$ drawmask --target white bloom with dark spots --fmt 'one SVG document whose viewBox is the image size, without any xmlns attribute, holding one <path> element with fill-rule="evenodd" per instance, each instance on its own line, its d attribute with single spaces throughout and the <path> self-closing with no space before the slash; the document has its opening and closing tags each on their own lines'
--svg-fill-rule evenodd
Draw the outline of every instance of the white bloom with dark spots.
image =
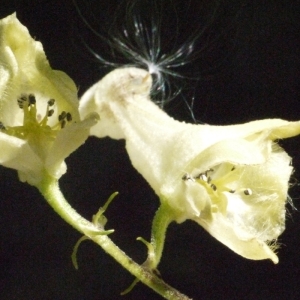
<svg viewBox="0 0 300 300">
<path fill-rule="evenodd" d="M 65 73 L 51 69 L 40 42 L 35 41 L 30 35 L 27 29 L 18 20 L 14 14 L 0 20 L 0 149 L 0 165 L 18 170 L 20 180 L 36 185 L 42 178 L 44 171 L 55 178 L 59 178 L 66 170 L 64 159 L 84 142 L 88 136 L 89 128 L 96 123 L 95 114 L 81 121 L 78 110 L 77 90 L 75 84 Z"/>
</svg>

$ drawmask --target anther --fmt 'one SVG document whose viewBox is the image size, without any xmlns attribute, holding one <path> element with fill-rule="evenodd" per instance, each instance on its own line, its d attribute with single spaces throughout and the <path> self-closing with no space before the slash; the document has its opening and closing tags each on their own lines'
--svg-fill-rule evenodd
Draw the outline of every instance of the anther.
<svg viewBox="0 0 300 300">
<path fill-rule="evenodd" d="M 187 180 L 189 177 L 190 176 L 186 173 L 182 176 L 182 180 Z"/>
<path fill-rule="evenodd" d="M 61 124 L 61 128 L 64 128 L 67 122 L 68 122 L 72 121 L 72 117 L 71 113 L 63 111 L 58 117 L 58 119 Z"/>
<path fill-rule="evenodd" d="M 54 111 L 53 109 L 52 109 L 48 111 L 47 116 L 50 117 L 53 115 Z"/>
<path fill-rule="evenodd" d="M 55 102 L 55 99 L 49 99 L 48 101 L 48 105 L 51 106 L 53 106 Z"/>
<path fill-rule="evenodd" d="M 21 95 L 17 100 L 19 108 L 23 109 L 25 101 L 26 103 L 27 101 L 27 95 L 25 94 L 21 94 Z"/>
<path fill-rule="evenodd" d="M 28 97 L 28 103 L 29 101 L 28 105 L 35 105 L 36 103 L 36 99 L 34 95 L 33 94 L 29 94 Z"/>
<path fill-rule="evenodd" d="M 235 193 L 235 190 L 231 190 L 233 189 L 229 190 L 230 193 Z"/>
<path fill-rule="evenodd" d="M 187 181 L 185 180 L 190 180 L 194 181 L 194 177 L 193 179 L 189 174 L 185 173 L 182 178 L 182 180 Z"/>
<path fill-rule="evenodd" d="M 217 189 L 216 185 L 212 184 L 211 185 L 211 189 L 212 187 L 213 191 L 216 191 Z"/>
<path fill-rule="evenodd" d="M 65 119 L 67 113 L 65 111 L 61 111 L 63 112 L 58 116 L 58 120 L 61 121 Z"/>
<path fill-rule="evenodd" d="M 1 121 L 0 123 L 0 130 L 5 130 L 6 129 L 3 123 Z"/>
<path fill-rule="evenodd" d="M 248 188 L 244 190 L 244 194 L 248 196 L 248 195 L 252 195 L 252 190 Z"/>
<path fill-rule="evenodd" d="M 72 117 L 71 113 L 68 112 L 66 115 L 66 118 L 68 122 L 72 121 Z"/>
</svg>

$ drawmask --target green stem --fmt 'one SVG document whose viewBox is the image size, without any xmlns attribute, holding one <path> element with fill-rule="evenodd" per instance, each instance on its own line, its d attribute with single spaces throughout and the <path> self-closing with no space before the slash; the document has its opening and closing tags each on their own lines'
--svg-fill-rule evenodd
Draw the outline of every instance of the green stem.
<svg viewBox="0 0 300 300">
<path fill-rule="evenodd" d="M 167 229 L 169 225 L 174 219 L 172 215 L 171 211 L 168 205 L 163 202 L 165 201 L 161 201 L 162 203 L 155 215 L 153 221 L 152 226 L 151 239 L 151 243 L 154 249 L 154 260 L 155 261 L 151 262 L 151 266 L 154 270 L 157 267 L 161 259 L 162 254 L 164 246 L 166 234 Z"/>
<path fill-rule="evenodd" d="M 58 181 L 46 175 L 42 181 L 37 187 L 41 193 L 56 212 L 68 223 L 80 232 L 92 240 L 97 244 L 102 247 L 103 250 L 111 256 L 133 275 L 146 285 L 151 288 L 166 299 L 177 300 L 189 300 L 189 298 L 167 284 L 153 273 L 150 269 L 144 266 L 141 266 L 135 262 L 129 257 L 117 246 L 116 246 L 108 236 L 99 234 L 99 227 L 88 221 L 75 211 L 65 199 L 59 188 Z"/>
</svg>

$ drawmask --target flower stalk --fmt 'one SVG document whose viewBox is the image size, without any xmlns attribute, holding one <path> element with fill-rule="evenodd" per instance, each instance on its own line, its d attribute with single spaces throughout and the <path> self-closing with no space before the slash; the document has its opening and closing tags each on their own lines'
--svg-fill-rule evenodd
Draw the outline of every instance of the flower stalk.
<svg viewBox="0 0 300 300">
<path fill-rule="evenodd" d="M 174 221 L 174 217 L 168 204 L 163 202 L 155 214 L 152 224 L 151 239 L 151 244 L 153 248 L 153 260 L 152 258 L 151 265 L 152 269 L 155 269 L 158 265 L 161 259 L 163 251 L 165 240 L 167 229 L 171 222 Z"/>
<path fill-rule="evenodd" d="M 112 257 L 140 281 L 155 291 L 166 299 L 175 300 L 186 300 L 190 299 L 166 283 L 154 273 L 151 269 L 144 265 L 140 265 L 135 262 L 129 257 L 105 234 L 105 230 L 98 224 L 97 226 L 91 222 L 82 217 L 77 211 L 73 209 L 64 197 L 59 187 L 58 182 L 56 179 L 46 174 L 41 182 L 36 186 L 49 204 L 60 217 L 73 227 L 98 245 L 108 254 Z"/>
</svg>

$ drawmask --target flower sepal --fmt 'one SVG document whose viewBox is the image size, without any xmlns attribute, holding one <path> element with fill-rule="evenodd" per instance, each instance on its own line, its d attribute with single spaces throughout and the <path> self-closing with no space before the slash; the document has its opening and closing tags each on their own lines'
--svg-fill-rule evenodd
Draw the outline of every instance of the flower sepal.
<svg viewBox="0 0 300 300">
<path fill-rule="evenodd" d="M 277 144 L 277 140 L 300 135 L 300 122 L 291 122 L 279 119 L 269 119 L 254 121 L 243 124 L 222 126 L 189 124 L 175 120 L 155 105 L 150 99 L 151 79 L 147 71 L 134 68 L 124 68 L 112 71 L 87 91 L 81 99 L 80 112 L 83 117 L 92 111 L 97 111 L 101 116 L 102 122 L 91 128 L 91 134 L 100 137 L 109 136 L 116 139 L 125 138 L 127 151 L 132 164 L 151 186 L 160 199 L 162 204 L 167 204 L 172 210 L 174 220 L 180 223 L 188 219 L 193 220 L 205 228 L 209 233 L 238 254 L 250 259 L 270 259 L 276 263 L 278 259 L 275 253 L 277 240 L 285 227 L 286 204 L 288 196 L 289 180 L 292 173 L 291 159 L 285 151 Z"/>
<path fill-rule="evenodd" d="M 79 147 L 88 137 L 90 128 L 100 119 L 97 113 L 93 113 L 85 118 L 80 119 L 78 108 L 77 88 L 71 78 L 61 71 L 53 70 L 50 66 L 43 49 L 42 44 L 31 37 L 26 27 L 21 24 L 14 13 L 0 21 L 0 141 L 1 145 L 0 164 L 6 167 L 17 169 L 20 180 L 36 186 L 41 182 L 44 171 L 54 178 L 59 179 L 66 171 L 65 158 Z"/>
</svg>

